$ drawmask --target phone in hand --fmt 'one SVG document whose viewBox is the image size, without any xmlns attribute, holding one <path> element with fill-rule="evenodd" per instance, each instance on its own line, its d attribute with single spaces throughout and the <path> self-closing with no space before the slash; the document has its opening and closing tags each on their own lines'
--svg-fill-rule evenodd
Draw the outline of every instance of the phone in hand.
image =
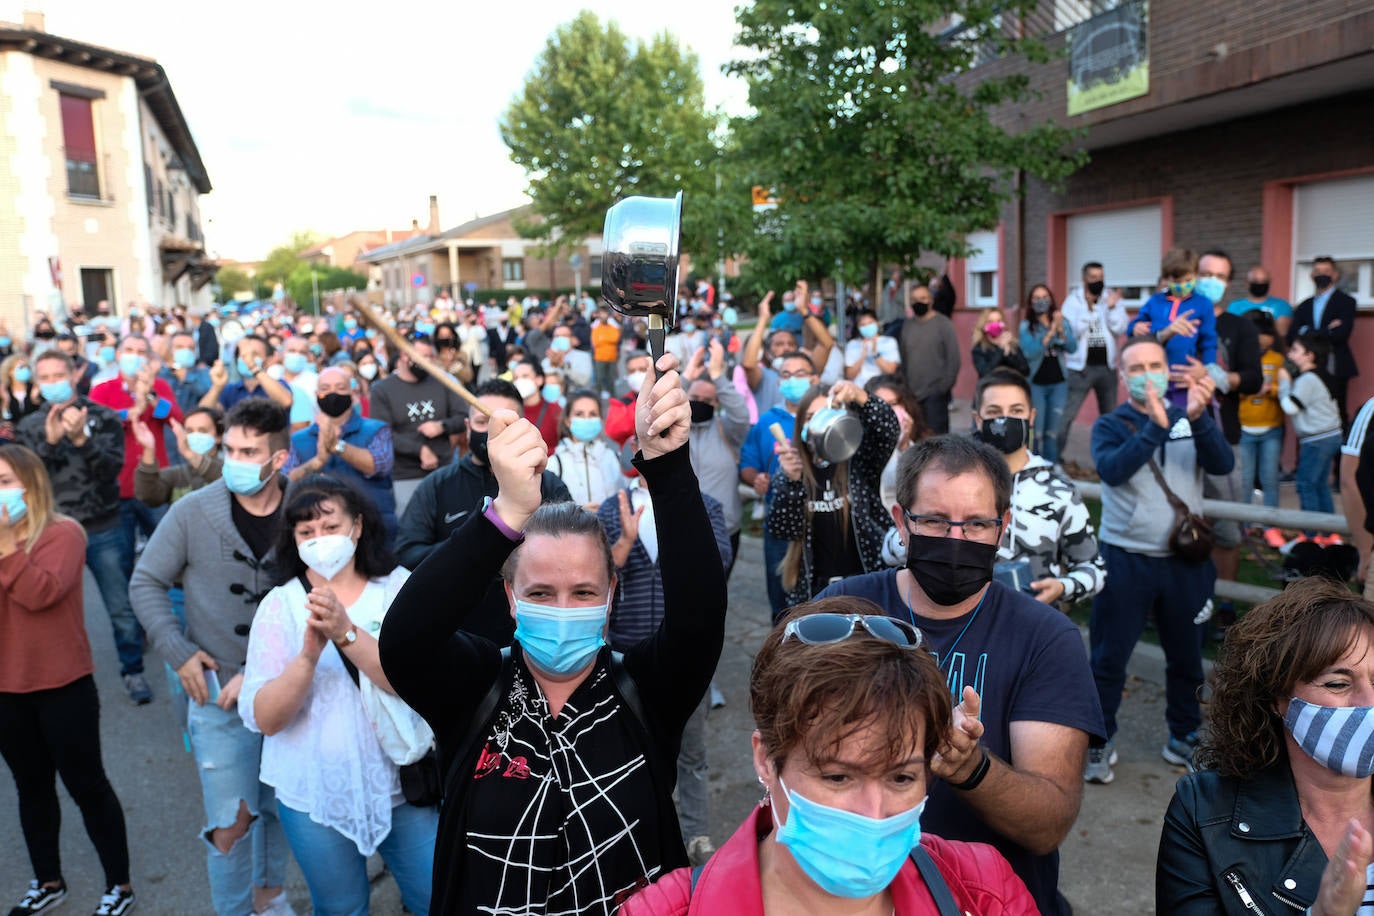
<svg viewBox="0 0 1374 916">
<path fill-rule="evenodd" d="M 207 691 L 207 702 L 212 703 L 216 703 L 220 694 L 220 684 L 217 671 L 209 668 L 204 668 L 203 674 Z"/>
</svg>

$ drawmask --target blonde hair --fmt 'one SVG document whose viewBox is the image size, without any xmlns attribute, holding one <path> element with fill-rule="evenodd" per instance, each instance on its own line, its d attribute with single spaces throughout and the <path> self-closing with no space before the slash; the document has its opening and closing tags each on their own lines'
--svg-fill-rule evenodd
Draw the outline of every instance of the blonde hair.
<svg viewBox="0 0 1374 916">
<path fill-rule="evenodd" d="M 991 308 L 980 311 L 973 333 L 974 346 L 994 346 L 994 342 L 986 333 L 986 327 L 991 321 L 990 316 L 994 314 L 1001 315 L 1000 319 L 1004 326 L 1008 324 L 1005 312 L 998 308 Z"/>
<path fill-rule="evenodd" d="M 7 393 L 12 390 L 11 379 L 15 366 L 29 363 L 28 357 L 24 354 L 14 353 L 0 362 L 0 389 Z"/>
<path fill-rule="evenodd" d="M 21 445 L 13 443 L 0 444 L 0 461 L 8 463 L 24 490 L 24 500 L 27 507 L 27 515 L 20 521 L 27 524 L 27 534 L 24 541 L 24 551 L 29 553 L 48 525 L 55 520 L 72 520 L 56 511 L 50 479 L 43 463 L 33 451 Z"/>
</svg>

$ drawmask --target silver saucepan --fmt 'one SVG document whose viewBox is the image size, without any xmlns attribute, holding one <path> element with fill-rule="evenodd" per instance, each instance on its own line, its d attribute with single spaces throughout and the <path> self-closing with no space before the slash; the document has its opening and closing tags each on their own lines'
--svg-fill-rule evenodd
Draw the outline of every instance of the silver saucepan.
<svg viewBox="0 0 1374 916">
<path fill-rule="evenodd" d="M 820 467 L 845 461 L 852 457 L 859 447 L 863 434 L 862 422 L 858 415 L 844 407 L 836 407 L 832 397 L 827 404 L 812 416 L 803 429 L 803 437 Z"/>
</svg>

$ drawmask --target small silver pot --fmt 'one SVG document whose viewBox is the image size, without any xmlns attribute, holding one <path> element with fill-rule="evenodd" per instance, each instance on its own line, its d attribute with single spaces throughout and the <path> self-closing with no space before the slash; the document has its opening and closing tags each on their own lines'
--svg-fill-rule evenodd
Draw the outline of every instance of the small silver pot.
<svg viewBox="0 0 1374 916">
<path fill-rule="evenodd" d="M 803 429 L 803 436 L 818 464 L 822 467 L 845 461 L 852 457 L 859 447 L 863 434 L 862 422 L 856 414 L 844 407 L 836 407 L 831 399 L 827 405 L 812 416 Z"/>
<path fill-rule="evenodd" d="M 621 314 L 633 316 L 660 316 L 669 328 L 674 325 L 679 266 L 680 234 L 683 195 L 680 190 L 674 198 L 628 197 L 609 207 L 604 226 L 602 300 Z"/>
</svg>

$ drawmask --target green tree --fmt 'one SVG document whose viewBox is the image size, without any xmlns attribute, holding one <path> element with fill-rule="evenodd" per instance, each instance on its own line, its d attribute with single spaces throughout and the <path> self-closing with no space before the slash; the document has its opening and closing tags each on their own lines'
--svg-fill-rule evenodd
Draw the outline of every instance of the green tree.
<svg viewBox="0 0 1374 916">
<path fill-rule="evenodd" d="M 514 162 L 527 171 L 534 215 L 520 230 L 558 250 L 564 240 L 580 239 L 602 231 L 607 208 L 626 195 L 668 196 L 685 191 L 683 243 L 689 251 L 706 252 L 718 236 L 712 216 L 717 150 L 713 135 L 718 118 L 706 110 L 697 58 L 665 32 L 649 42 L 631 42 L 614 22 L 603 24 L 593 12 L 582 11 L 574 20 L 555 29 L 522 89 L 501 118 L 500 132 Z"/>
<path fill-rule="evenodd" d="M 367 286 L 367 277 L 342 267 L 326 266 L 314 266 L 301 259 L 288 275 L 284 284 L 286 292 L 303 312 L 313 312 L 315 307 L 314 294 L 317 288 L 322 301 L 326 293 L 344 289 L 365 290 Z"/>
<path fill-rule="evenodd" d="M 241 292 L 247 292 L 251 294 L 254 289 L 254 283 L 247 273 L 237 268 L 222 268 L 216 273 L 215 281 L 221 289 L 217 301 L 221 304 L 227 303 L 237 294 Z"/>
<path fill-rule="evenodd" d="M 760 268 L 783 276 L 839 274 L 850 280 L 871 280 L 881 264 L 909 264 L 923 252 L 952 256 L 968 255 L 965 234 L 996 225 L 1002 204 L 1014 194 L 1017 170 L 1053 183 L 1063 180 L 1085 160 L 1072 150 L 1073 133 L 1053 124 L 1033 124 L 1013 132 L 993 122 L 993 114 L 1032 97 L 1028 77 L 995 60 L 1013 54 L 1041 63 L 1052 56 L 1039 41 L 1015 37 L 1015 18 L 1033 10 L 1036 0 L 758 0 L 738 11 L 739 45 L 757 53 L 727 68 L 747 78 L 753 116 L 734 121 L 738 153 L 730 167 L 751 183 L 776 190 L 780 208 L 741 245 Z"/>
<path fill-rule="evenodd" d="M 281 282 L 284 286 L 292 274 L 300 265 L 306 263 L 300 257 L 300 253 L 321 241 L 321 237 L 315 233 L 307 230 L 295 232 L 287 242 L 272 249 L 260 266 L 257 275 L 260 282 L 266 285 L 269 297 L 275 284 Z"/>
</svg>

